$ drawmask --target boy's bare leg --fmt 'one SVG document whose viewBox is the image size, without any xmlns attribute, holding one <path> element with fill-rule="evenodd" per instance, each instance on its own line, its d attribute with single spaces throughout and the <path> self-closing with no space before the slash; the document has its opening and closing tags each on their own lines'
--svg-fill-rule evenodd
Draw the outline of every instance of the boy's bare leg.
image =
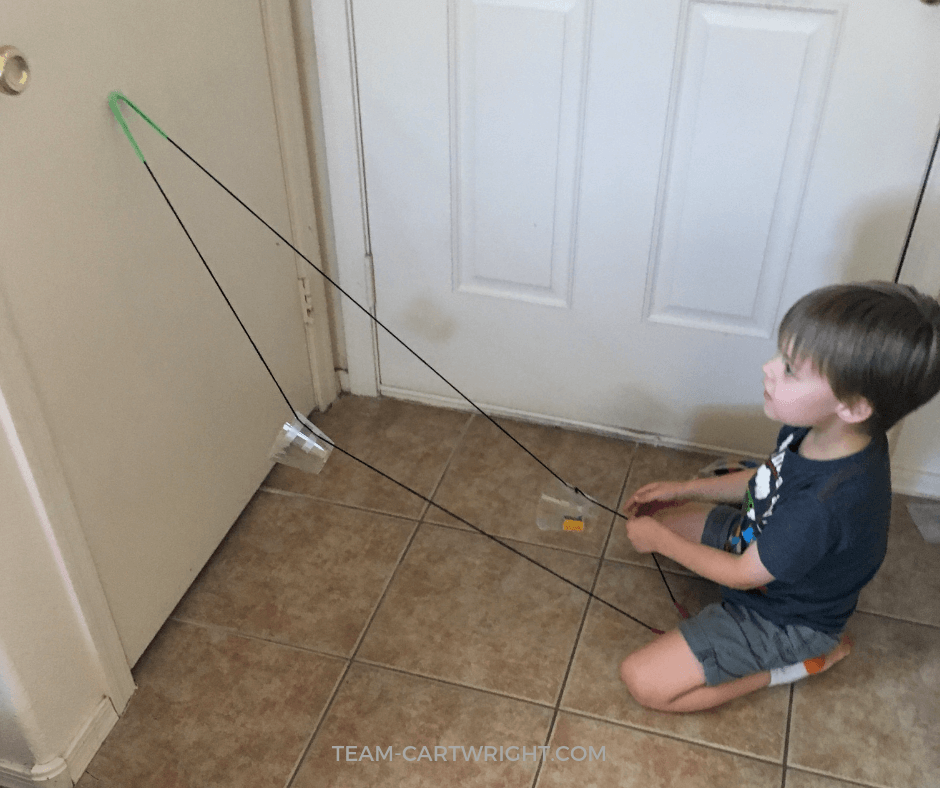
<svg viewBox="0 0 940 788">
<path fill-rule="evenodd" d="M 653 501 L 640 506 L 636 512 L 637 516 L 651 516 L 671 530 L 687 540 L 697 544 L 701 542 L 707 515 L 716 504 L 693 501 Z"/>
<path fill-rule="evenodd" d="M 770 671 L 764 671 L 712 687 L 705 686 L 704 672 L 679 630 L 674 629 L 627 657 L 621 666 L 621 676 L 634 698 L 645 707 L 665 712 L 690 712 L 711 709 L 767 686 L 770 682 Z M 842 640 L 826 658 L 820 672 L 827 669 L 846 656 L 851 650 L 851 639 L 844 635 Z"/>
<path fill-rule="evenodd" d="M 621 676 L 634 698 L 648 708 L 670 712 L 691 712 L 714 708 L 769 685 L 771 678 L 769 670 L 711 687 L 705 685 L 704 671 L 679 630 L 674 629 L 628 656 L 621 665 Z M 691 501 L 654 501 L 641 505 L 635 516 L 652 516 L 675 533 L 694 543 L 700 543 L 706 519 L 714 504 Z M 818 672 L 824 671 L 846 656 L 851 651 L 851 640 L 845 635 L 842 640 L 830 654 L 826 655 L 823 666 Z"/>
</svg>

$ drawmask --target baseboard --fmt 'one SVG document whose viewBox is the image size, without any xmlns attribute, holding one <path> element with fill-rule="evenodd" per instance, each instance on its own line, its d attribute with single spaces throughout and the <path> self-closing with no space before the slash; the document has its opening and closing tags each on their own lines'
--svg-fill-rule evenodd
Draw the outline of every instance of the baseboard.
<svg viewBox="0 0 940 788">
<path fill-rule="evenodd" d="M 891 474 L 892 478 L 892 488 L 894 492 L 925 498 L 940 499 L 940 474 L 913 469 L 893 466 Z"/>
<path fill-rule="evenodd" d="M 74 783 L 65 760 L 61 758 L 57 758 L 47 763 L 35 766 L 31 769 L 0 760 L 0 788 L 35 788 L 39 785 L 43 788 L 73 788 Z"/>
<path fill-rule="evenodd" d="M 93 757 L 118 720 L 118 716 L 109 698 L 103 698 L 73 740 L 63 755 L 45 763 L 30 767 L 0 761 L 0 788 L 72 788 L 84 772 Z"/>
<path fill-rule="evenodd" d="M 527 422 L 573 429 L 584 432 L 630 440 L 655 446 L 749 457 L 763 462 L 767 455 L 754 455 L 724 446 L 709 445 L 650 433 L 619 428 L 602 426 L 570 419 L 552 417 L 509 408 L 480 404 L 481 409 L 489 415 L 505 417 Z M 894 492 L 914 496 L 940 499 L 940 474 L 892 466 L 892 488 Z M 382 385 L 379 393 L 390 398 L 415 402 L 431 406 L 476 413 L 474 408 L 462 399 L 411 391 Z"/>
<path fill-rule="evenodd" d="M 759 461 L 765 460 L 767 455 L 756 455 L 727 447 L 698 443 L 647 432 L 594 424 L 566 418 L 548 416 L 510 408 L 485 404 L 478 404 L 487 415 L 504 417 L 531 423 L 567 428 L 602 436 L 619 438 L 659 447 L 693 450 L 709 453 L 727 454 L 755 459 Z M 415 402 L 432 406 L 469 412 L 478 412 L 464 400 L 445 396 L 416 392 L 383 385 L 380 389 L 380 394 L 391 398 Z"/>
</svg>

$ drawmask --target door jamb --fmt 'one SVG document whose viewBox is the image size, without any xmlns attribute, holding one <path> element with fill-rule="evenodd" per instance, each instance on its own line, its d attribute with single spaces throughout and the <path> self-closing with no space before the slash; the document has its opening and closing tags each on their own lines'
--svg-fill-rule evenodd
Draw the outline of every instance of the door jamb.
<svg viewBox="0 0 940 788">
<path fill-rule="evenodd" d="M 323 264 L 317 222 L 317 209 L 311 163 L 313 158 L 308 142 L 303 106 L 300 67 L 291 12 L 291 0 L 260 0 L 260 5 L 280 150 L 290 224 L 290 236 L 293 244 L 322 270 Z M 295 261 L 299 283 L 299 297 L 305 328 L 315 408 L 324 412 L 340 394 L 334 359 L 326 288 L 328 284 L 296 254 Z"/>
<path fill-rule="evenodd" d="M 366 192 L 363 151 L 360 127 L 354 37 L 351 3 L 332 0 L 296 0 L 308 4 L 312 15 L 329 189 L 330 220 L 335 244 L 336 271 L 341 285 L 355 299 L 375 313 L 371 250 L 366 207 Z M 374 397 L 379 395 L 378 343 L 375 324 L 352 305 L 344 301 L 341 310 L 347 357 L 348 389 L 353 394 Z"/>
</svg>

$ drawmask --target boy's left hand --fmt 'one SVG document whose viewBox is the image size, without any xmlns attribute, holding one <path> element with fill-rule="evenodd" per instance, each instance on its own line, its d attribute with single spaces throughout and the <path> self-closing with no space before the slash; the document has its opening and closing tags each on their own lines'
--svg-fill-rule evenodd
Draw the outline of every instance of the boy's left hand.
<svg viewBox="0 0 940 788">
<path fill-rule="evenodd" d="M 660 537 L 665 527 L 652 517 L 646 516 L 631 518 L 626 523 L 627 534 L 635 550 L 640 553 L 661 552 L 659 548 Z"/>
</svg>

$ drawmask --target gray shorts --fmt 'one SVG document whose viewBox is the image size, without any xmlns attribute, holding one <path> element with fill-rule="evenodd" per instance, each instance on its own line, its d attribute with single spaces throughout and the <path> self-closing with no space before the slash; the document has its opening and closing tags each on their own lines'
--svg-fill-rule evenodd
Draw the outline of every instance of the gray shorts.
<svg viewBox="0 0 940 788">
<path fill-rule="evenodd" d="M 827 634 L 803 625 L 789 625 L 782 627 L 736 604 L 724 601 L 706 606 L 700 613 L 681 622 L 678 627 L 696 658 L 703 665 L 707 686 L 712 686 L 759 672 L 792 664 L 823 655 L 833 650 L 840 640 L 840 635 Z M 744 516 L 740 508 L 721 504 L 712 509 L 706 519 L 702 543 L 721 550 L 733 526 Z"/>
</svg>

